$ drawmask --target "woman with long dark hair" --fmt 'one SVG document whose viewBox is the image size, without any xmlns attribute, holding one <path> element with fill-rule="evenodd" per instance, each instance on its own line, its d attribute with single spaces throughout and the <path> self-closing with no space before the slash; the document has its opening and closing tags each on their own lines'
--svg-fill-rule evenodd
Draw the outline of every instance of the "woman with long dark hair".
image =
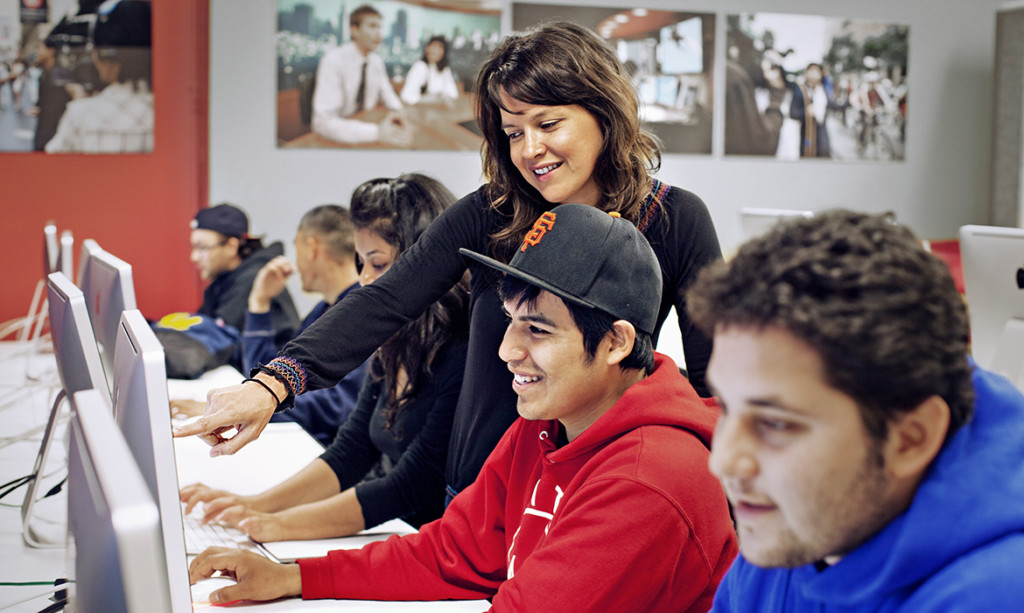
<svg viewBox="0 0 1024 613">
<path fill-rule="evenodd" d="M 435 35 L 428 40 L 421 58 L 411 66 L 406 76 L 400 96 L 405 105 L 413 105 L 421 102 L 453 104 L 460 94 L 450 65 L 448 40 L 442 35 Z"/>
<path fill-rule="evenodd" d="M 350 535 L 393 518 L 401 518 L 417 527 L 442 515 L 444 499 L 443 471 L 454 410 L 462 381 L 466 357 L 468 283 L 461 279 L 414 320 L 402 327 L 376 351 L 352 415 L 340 427 L 332 443 L 321 456 L 285 482 L 259 494 L 243 497 L 195 483 L 181 490 L 188 511 L 202 501 L 204 518 L 236 526 L 260 542 L 324 538 Z M 356 229 L 356 251 L 361 262 L 360 283 L 367 288 L 400 259 L 407 248 L 455 198 L 442 184 L 421 174 L 406 174 L 393 179 L 376 179 L 363 183 L 354 191 L 349 209 Z"/>
</svg>

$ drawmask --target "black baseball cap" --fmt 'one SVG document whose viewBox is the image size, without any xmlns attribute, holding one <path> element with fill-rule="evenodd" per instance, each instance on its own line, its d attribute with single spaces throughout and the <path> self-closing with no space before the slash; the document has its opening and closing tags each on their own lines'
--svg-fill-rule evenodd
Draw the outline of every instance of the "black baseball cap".
<svg viewBox="0 0 1024 613">
<path fill-rule="evenodd" d="M 218 232 L 228 237 L 243 238 L 248 238 L 248 219 L 246 214 L 240 209 L 232 205 L 224 203 L 215 206 L 200 210 L 190 224 L 192 229 L 205 229 Z"/>
<path fill-rule="evenodd" d="M 653 335 L 661 302 L 662 282 L 659 262 L 648 242 L 633 224 L 614 213 L 607 213 L 591 206 L 580 204 L 564 204 L 555 207 L 538 218 L 508 265 L 483 255 L 463 248 L 459 251 L 464 255 L 578 305 L 597 309 L 633 324 L 637 329 Z"/>
</svg>

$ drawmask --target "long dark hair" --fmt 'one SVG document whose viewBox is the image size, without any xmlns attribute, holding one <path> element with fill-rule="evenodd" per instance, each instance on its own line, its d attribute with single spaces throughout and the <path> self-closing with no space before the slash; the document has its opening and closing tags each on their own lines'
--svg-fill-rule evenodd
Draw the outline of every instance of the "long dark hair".
<svg viewBox="0 0 1024 613">
<path fill-rule="evenodd" d="M 601 209 L 618 212 L 626 219 L 636 222 L 643 200 L 651 192 L 653 174 L 660 167 L 661 157 L 658 140 L 640 125 L 636 91 L 623 64 L 604 40 L 588 29 L 568 21 L 552 21 L 506 37 L 481 68 L 476 85 L 478 122 L 484 136 L 482 154 L 486 195 L 495 209 L 511 218 L 508 224 L 491 236 L 491 250 L 498 259 L 507 261 L 539 214 L 560 203 L 549 203 L 523 178 L 511 161 L 509 140 L 501 127 L 501 93 L 522 102 L 541 105 L 579 105 L 591 114 L 601 126 L 603 143 L 594 171 L 594 177 L 602 191 Z"/>
<path fill-rule="evenodd" d="M 439 72 L 442 71 L 449 66 L 449 45 L 445 35 L 435 35 L 430 38 L 424 46 L 424 52 L 422 56 L 422 61 L 429 65 L 429 62 L 426 55 L 426 47 L 435 42 L 440 42 L 442 45 L 444 50 L 442 58 L 437 64 L 437 68 Z"/>
<path fill-rule="evenodd" d="M 433 363 L 438 353 L 452 337 L 465 335 L 468 328 L 468 308 L 469 286 L 467 275 L 416 319 L 405 325 L 376 351 L 368 369 L 372 381 L 383 381 L 388 397 L 385 413 L 387 430 L 392 427 L 398 414 L 416 394 L 424 382 L 431 374 Z M 439 214 L 456 200 L 454 195 L 436 179 L 417 173 L 407 173 L 394 178 L 373 179 L 358 186 L 353 193 L 349 209 L 356 229 L 368 229 L 396 248 L 399 257 L 422 233 Z M 404 369 L 407 380 L 404 389 L 398 390 L 398 373 Z"/>
</svg>

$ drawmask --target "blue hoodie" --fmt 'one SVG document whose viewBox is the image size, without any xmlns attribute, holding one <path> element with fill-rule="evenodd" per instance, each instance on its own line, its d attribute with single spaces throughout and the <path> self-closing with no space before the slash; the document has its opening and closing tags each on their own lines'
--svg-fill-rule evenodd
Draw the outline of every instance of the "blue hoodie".
<svg viewBox="0 0 1024 613">
<path fill-rule="evenodd" d="M 934 460 L 908 509 L 834 566 L 819 571 L 814 564 L 793 568 L 759 568 L 738 556 L 717 590 L 712 611 L 717 613 L 765 611 L 782 612 L 952 612 L 973 611 L 984 612 L 1024 611 L 1024 396 L 1005 379 L 976 367 L 972 378 L 976 394 L 974 418 L 957 432 Z"/>
</svg>

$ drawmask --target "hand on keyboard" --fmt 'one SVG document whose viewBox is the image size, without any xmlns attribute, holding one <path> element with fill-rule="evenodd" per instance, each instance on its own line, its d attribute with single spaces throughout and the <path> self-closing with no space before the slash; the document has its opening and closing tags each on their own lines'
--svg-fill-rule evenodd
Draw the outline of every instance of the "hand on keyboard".
<svg viewBox="0 0 1024 613">
<path fill-rule="evenodd" d="M 252 540 L 263 543 L 285 540 L 284 528 L 280 516 L 274 513 L 264 513 L 253 510 L 243 505 L 237 505 L 224 510 L 217 516 L 218 520 L 228 525 L 235 526 L 248 535 Z"/>
<path fill-rule="evenodd" d="M 193 483 L 180 488 L 180 497 L 185 506 L 185 513 L 190 515 L 197 504 L 203 503 L 206 507 L 205 516 L 205 521 L 211 521 L 225 508 L 239 504 L 248 504 L 248 497 L 240 496 L 224 490 L 212 488 L 201 483 Z"/>
<path fill-rule="evenodd" d="M 201 504 L 191 513 L 183 514 L 186 551 L 189 555 L 197 554 L 209 547 L 214 546 L 237 548 L 249 548 L 254 543 L 245 533 L 236 528 L 215 523 L 203 523 L 203 510 Z"/>
</svg>

